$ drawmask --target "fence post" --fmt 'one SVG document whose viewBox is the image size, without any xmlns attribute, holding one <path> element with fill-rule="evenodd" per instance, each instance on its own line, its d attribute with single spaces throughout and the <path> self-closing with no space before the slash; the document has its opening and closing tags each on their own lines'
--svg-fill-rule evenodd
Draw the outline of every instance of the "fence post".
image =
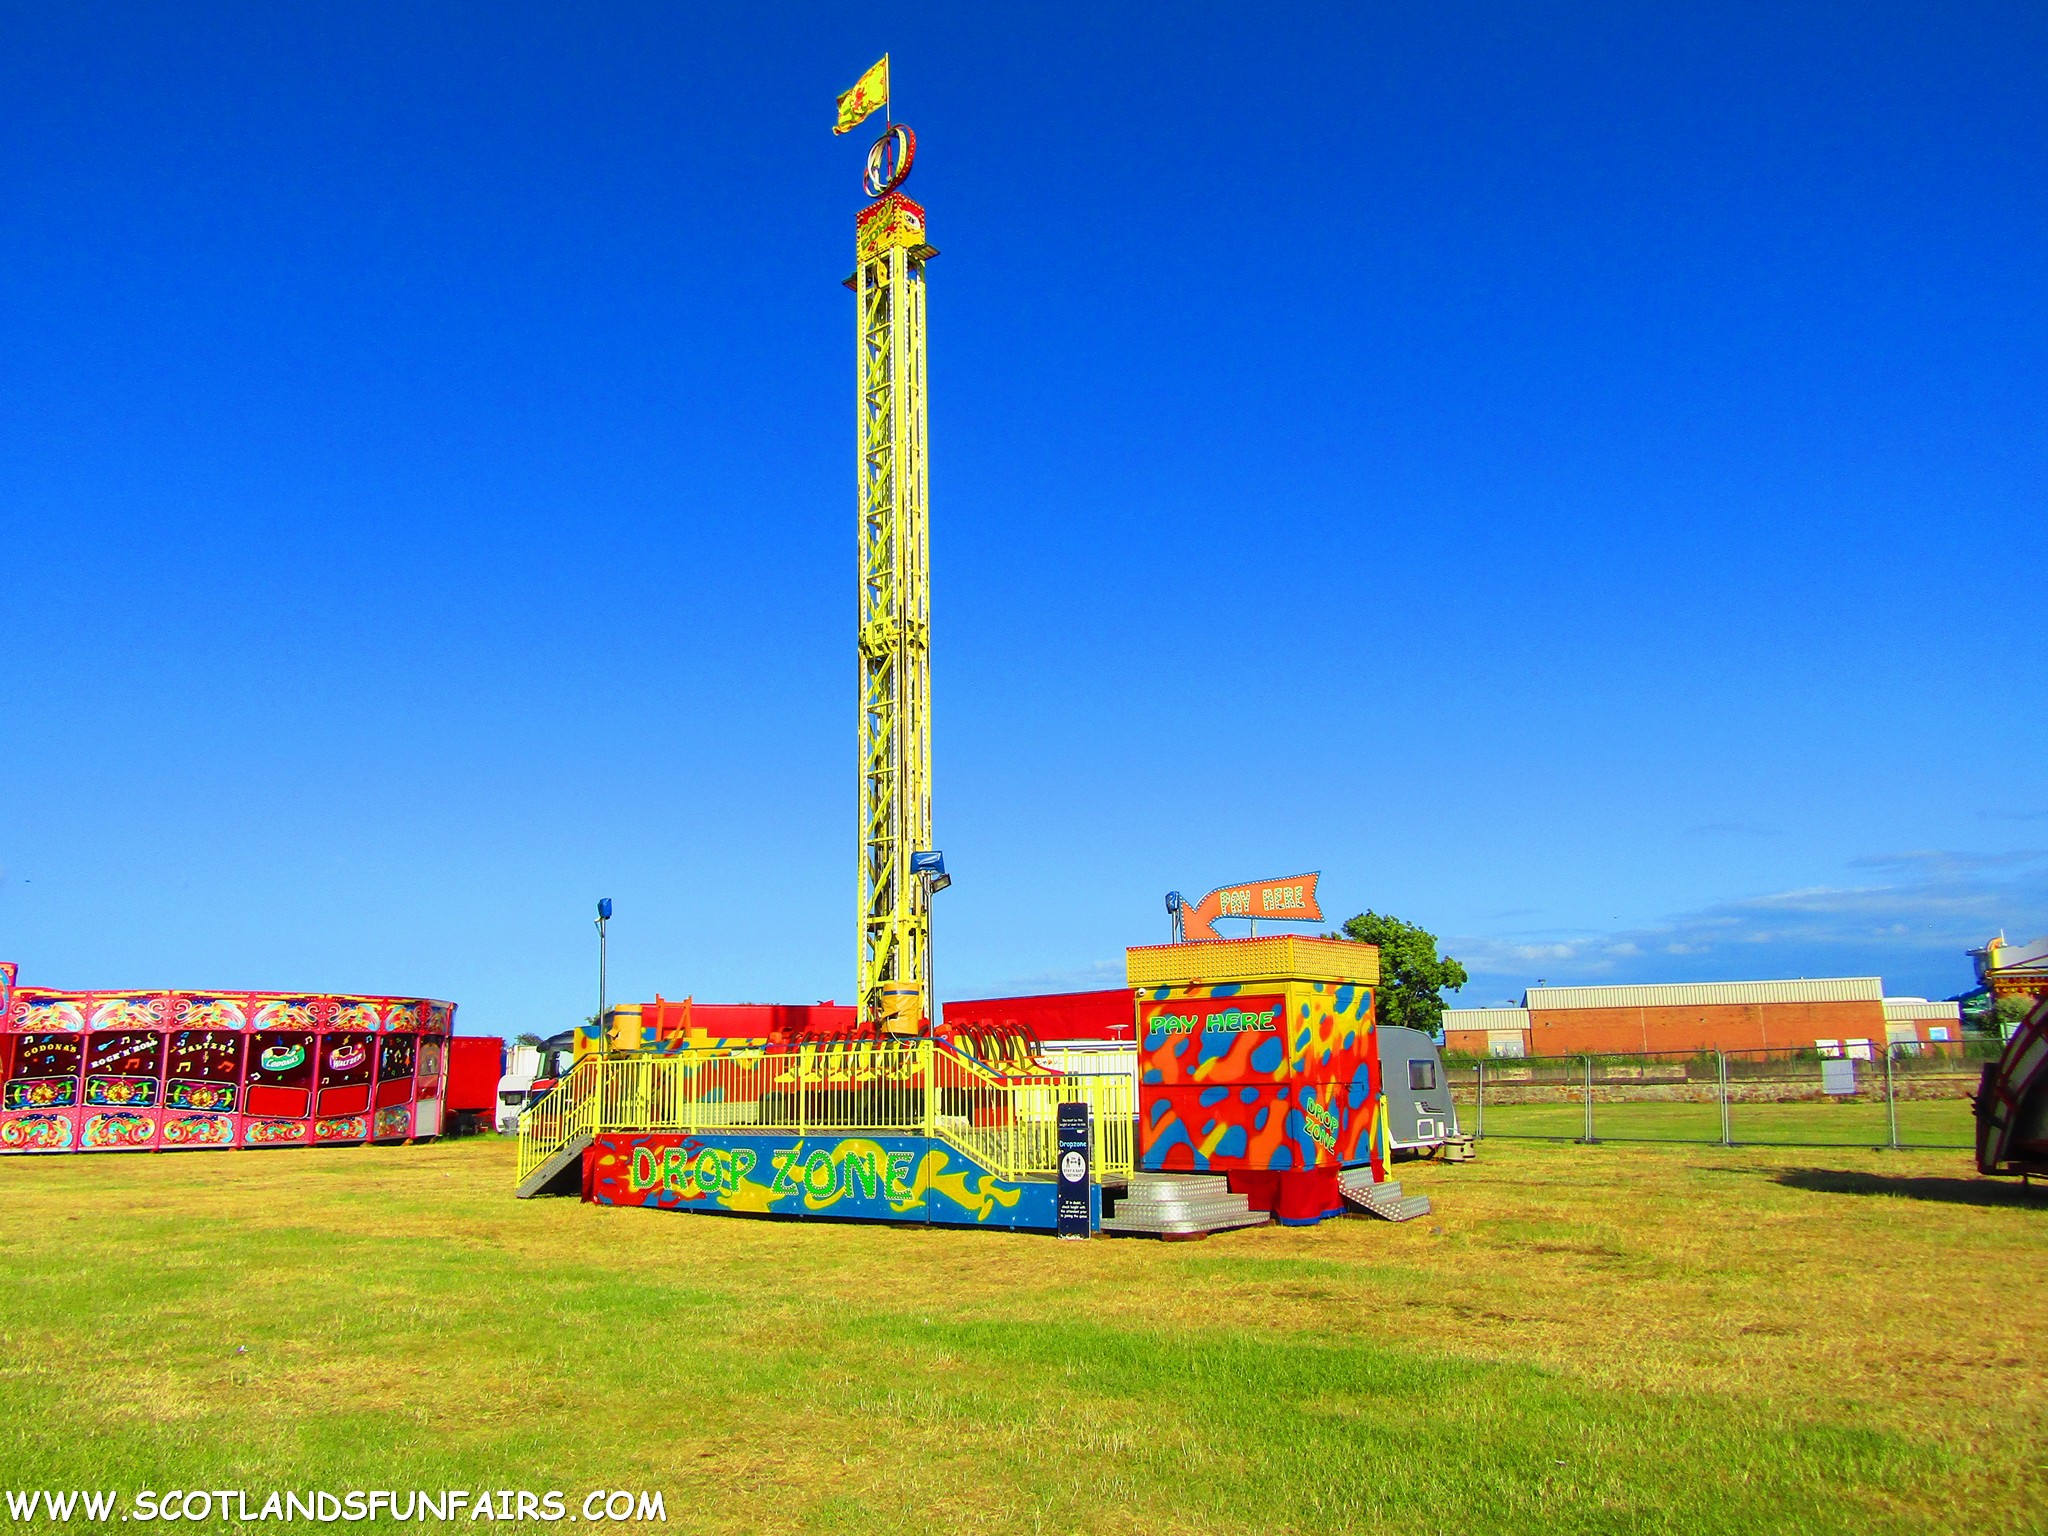
<svg viewBox="0 0 2048 1536">
<path fill-rule="evenodd" d="M 1885 1060 L 1885 1082 L 1888 1125 L 1888 1145 L 1891 1150 L 1900 1149 L 1893 1072 L 1893 1057 L 1896 1046 L 1887 1041 Z"/>
<path fill-rule="evenodd" d="M 1484 1058 L 1479 1058 L 1475 1065 L 1475 1121 L 1474 1134 L 1475 1140 L 1484 1138 Z"/>
<path fill-rule="evenodd" d="M 1728 1076 L 1725 1052 L 1716 1049 L 1718 1096 L 1721 1131 L 1721 1144 L 1725 1147 L 1733 1146 L 1730 1106 L 1728 1088 Z"/>
<path fill-rule="evenodd" d="M 1593 1100 L 1593 1083 L 1594 1057 L 1589 1053 L 1584 1058 L 1584 1131 L 1582 1142 L 1589 1145 L 1596 1142 L 1595 1132 Z"/>
</svg>

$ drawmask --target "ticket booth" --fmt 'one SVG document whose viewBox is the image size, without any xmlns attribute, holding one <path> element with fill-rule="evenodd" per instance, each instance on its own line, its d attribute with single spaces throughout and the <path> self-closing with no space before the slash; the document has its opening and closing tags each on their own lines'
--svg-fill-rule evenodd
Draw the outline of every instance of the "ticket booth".
<svg viewBox="0 0 2048 1536">
<path fill-rule="evenodd" d="M 1127 977 L 1134 994 L 1139 1055 L 1137 1163 L 1142 1170 L 1223 1173 L 1233 1189 L 1283 1223 L 1306 1224 L 1343 1211 L 1337 1176 L 1347 1166 L 1370 1165 L 1375 1181 L 1385 1176 L 1380 1144 L 1383 1103 L 1375 1036 L 1375 1001 L 1379 978 L 1378 948 L 1348 941 L 1283 935 L 1135 947 L 1127 950 Z"/>
</svg>

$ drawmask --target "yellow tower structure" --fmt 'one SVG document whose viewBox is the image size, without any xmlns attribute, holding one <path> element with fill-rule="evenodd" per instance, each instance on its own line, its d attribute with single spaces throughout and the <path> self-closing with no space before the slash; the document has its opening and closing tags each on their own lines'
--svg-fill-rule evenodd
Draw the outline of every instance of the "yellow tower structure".
<svg viewBox="0 0 2048 1536">
<path fill-rule="evenodd" d="M 859 482 L 859 911 L 857 993 L 863 1017 L 894 1033 L 915 1033 L 931 1012 L 928 890 L 912 870 L 912 855 L 932 846 L 929 543 L 925 264 L 938 253 L 926 243 L 924 209 L 896 191 L 911 168 L 916 140 L 906 125 L 893 124 L 870 151 L 864 185 L 874 199 L 856 218 L 856 273 L 847 283 L 857 299 Z"/>
</svg>

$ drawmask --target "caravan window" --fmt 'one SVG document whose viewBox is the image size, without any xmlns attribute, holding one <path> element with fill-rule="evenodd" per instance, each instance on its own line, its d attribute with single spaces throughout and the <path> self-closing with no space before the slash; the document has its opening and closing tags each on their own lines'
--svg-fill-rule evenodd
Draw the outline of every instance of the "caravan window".
<svg viewBox="0 0 2048 1536">
<path fill-rule="evenodd" d="M 1409 1087 L 1411 1091 L 1432 1091 L 1437 1087 L 1436 1064 L 1433 1060 L 1411 1060 L 1408 1065 Z"/>
</svg>

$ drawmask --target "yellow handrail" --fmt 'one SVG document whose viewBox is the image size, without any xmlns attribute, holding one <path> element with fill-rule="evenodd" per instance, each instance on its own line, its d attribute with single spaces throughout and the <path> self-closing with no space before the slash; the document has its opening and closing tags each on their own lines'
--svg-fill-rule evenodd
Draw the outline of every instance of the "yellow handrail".
<svg viewBox="0 0 2048 1536">
<path fill-rule="evenodd" d="M 594 1134 L 598 1124 L 597 1103 L 602 1083 L 600 1072 L 602 1057 L 585 1057 L 540 1100 L 521 1112 L 518 1118 L 518 1153 L 516 1182 L 521 1182 L 579 1135 Z"/>
<path fill-rule="evenodd" d="M 1057 1108 L 1063 1102 L 1085 1102 L 1094 1109 L 1094 1161 L 1098 1177 L 1126 1177 L 1133 1171 L 1137 1083 L 1131 1074 L 1065 1075 L 1050 1070 L 1028 1081 L 1002 1075 L 938 1042 L 911 1041 L 803 1046 L 795 1049 L 715 1048 L 663 1056 L 586 1056 L 553 1092 L 520 1116 L 519 1178 L 523 1179 L 578 1135 L 625 1131 L 897 1134 L 942 1139 L 1005 1180 L 1054 1177 L 1058 1161 Z"/>
<path fill-rule="evenodd" d="M 1135 1077 L 1123 1074 L 1096 1076 L 1059 1074 L 1048 1069 L 1041 1077 L 1023 1081 L 994 1073 L 979 1061 L 930 1042 L 920 1042 L 929 1056 L 932 1091 L 927 1097 L 928 1127 L 924 1134 L 949 1142 L 1004 1179 L 1055 1176 L 1058 1162 L 1057 1109 L 1062 1102 L 1085 1102 L 1094 1109 L 1093 1159 L 1098 1177 L 1130 1175 L 1135 1136 Z"/>
</svg>

